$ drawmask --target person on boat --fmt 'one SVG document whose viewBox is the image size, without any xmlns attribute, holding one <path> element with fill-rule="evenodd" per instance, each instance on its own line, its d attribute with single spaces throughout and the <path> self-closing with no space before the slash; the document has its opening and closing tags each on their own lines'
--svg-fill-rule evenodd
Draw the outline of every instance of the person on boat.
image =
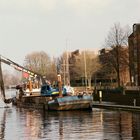
<svg viewBox="0 0 140 140">
<path fill-rule="evenodd" d="M 18 91 L 16 96 L 18 96 L 18 99 L 21 99 L 24 94 L 23 89 L 23 85 L 17 85 L 16 88 Z"/>
<path fill-rule="evenodd" d="M 68 84 L 64 86 L 64 88 L 66 91 L 67 95 L 74 95 L 74 90 L 70 85 L 70 83 L 66 83 Z"/>
</svg>

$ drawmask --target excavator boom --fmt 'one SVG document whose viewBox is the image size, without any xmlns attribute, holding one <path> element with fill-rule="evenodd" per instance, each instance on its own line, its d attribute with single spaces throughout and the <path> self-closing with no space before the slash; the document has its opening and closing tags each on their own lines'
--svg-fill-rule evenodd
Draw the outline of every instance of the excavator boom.
<svg viewBox="0 0 140 140">
<path fill-rule="evenodd" d="M 40 79 L 40 81 L 41 79 L 43 84 L 45 81 L 42 75 L 38 74 L 39 73 L 33 72 L 33 71 L 26 68 L 20 65 L 5 57 L 1 56 L 0 57 L 0 82 L 1 94 L 3 98 L 3 101 L 6 103 L 11 103 L 12 101 L 11 97 L 10 99 L 6 99 L 5 95 L 5 91 L 3 77 L 1 63 L 4 63 L 10 66 L 11 66 L 17 70 L 20 71 L 27 73 L 32 77 L 36 77 Z"/>
<path fill-rule="evenodd" d="M 1 57 L 1 62 L 2 62 L 13 67 L 14 68 L 19 71 L 25 72 L 34 77 L 38 76 L 42 76 L 41 75 L 35 72 L 33 72 L 33 71 L 26 68 L 16 63 L 11 60 L 4 57 Z"/>
</svg>

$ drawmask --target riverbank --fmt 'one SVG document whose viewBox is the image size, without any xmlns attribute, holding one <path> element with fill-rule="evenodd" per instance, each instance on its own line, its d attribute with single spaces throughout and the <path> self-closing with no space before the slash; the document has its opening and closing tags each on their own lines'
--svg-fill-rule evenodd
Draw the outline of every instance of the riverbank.
<svg viewBox="0 0 140 140">
<path fill-rule="evenodd" d="M 93 101 L 94 99 L 93 107 L 100 108 L 120 110 L 136 111 L 140 112 L 140 91 L 138 90 L 132 90 L 126 91 L 112 90 L 106 89 L 108 90 L 98 90 L 97 92 L 93 92 Z"/>
<path fill-rule="evenodd" d="M 108 90 L 104 91 L 105 90 L 101 90 L 99 91 L 95 92 L 97 93 L 93 93 L 93 97 L 94 101 L 97 101 L 110 102 L 120 105 L 135 106 L 140 106 L 140 93 L 138 92 L 124 92 L 126 93 L 120 92 L 115 91 L 117 90 L 112 91 Z"/>
</svg>

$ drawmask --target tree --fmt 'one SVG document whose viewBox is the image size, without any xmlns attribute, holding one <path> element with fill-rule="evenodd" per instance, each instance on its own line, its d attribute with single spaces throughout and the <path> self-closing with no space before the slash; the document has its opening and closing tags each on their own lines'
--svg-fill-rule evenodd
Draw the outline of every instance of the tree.
<svg viewBox="0 0 140 140">
<path fill-rule="evenodd" d="M 58 59 L 58 67 L 59 71 L 58 69 L 59 72 L 62 76 L 63 81 L 64 85 L 68 83 L 70 83 L 70 74 L 69 69 L 70 71 L 70 65 L 69 67 L 70 63 L 69 64 L 70 53 L 68 52 L 63 52 L 63 53 Z"/>
<path fill-rule="evenodd" d="M 56 80 L 57 76 L 56 61 L 54 58 L 52 61 L 48 54 L 42 51 L 40 52 L 34 52 L 25 56 L 25 67 L 33 71 L 42 75 L 42 76 L 46 76 L 47 79 L 52 80 L 50 81 Z"/>
<path fill-rule="evenodd" d="M 85 77 L 85 85 L 91 87 L 91 83 L 92 77 L 101 67 L 100 62 L 99 64 L 99 60 L 98 58 L 93 51 L 82 51 L 80 55 L 79 56 L 79 57 L 76 62 L 76 71 L 79 75 L 81 77 Z"/>
<path fill-rule="evenodd" d="M 49 70 L 46 75 L 46 76 L 49 80 L 53 82 L 53 81 L 57 81 L 57 62 L 55 58 L 54 57 L 51 61 L 49 68 Z"/>
<path fill-rule="evenodd" d="M 15 72 L 10 72 L 7 70 L 3 70 L 3 75 L 4 85 L 7 87 L 11 85 L 16 85 L 20 83 L 21 79 L 21 77 L 20 72 L 14 71 Z"/>
<path fill-rule="evenodd" d="M 127 26 L 127 28 L 122 28 L 119 23 L 116 23 L 110 30 L 107 37 L 106 42 L 106 47 L 111 47 L 112 49 L 111 53 L 110 54 L 110 60 L 107 62 L 111 63 L 116 72 L 117 76 L 117 80 L 118 86 L 119 87 L 121 82 L 120 81 L 120 68 L 121 68 L 124 66 L 121 64 L 127 61 L 124 59 L 128 59 L 128 56 L 127 58 L 123 56 L 128 52 L 126 52 L 122 51 L 125 50 L 122 48 L 126 48 L 128 45 L 128 38 L 130 31 Z"/>
<path fill-rule="evenodd" d="M 42 52 L 34 52 L 25 56 L 25 65 L 24 63 L 25 67 L 27 67 L 29 69 L 42 75 L 46 75 L 48 71 L 50 64 L 50 58 L 45 52 L 41 51 Z"/>
</svg>

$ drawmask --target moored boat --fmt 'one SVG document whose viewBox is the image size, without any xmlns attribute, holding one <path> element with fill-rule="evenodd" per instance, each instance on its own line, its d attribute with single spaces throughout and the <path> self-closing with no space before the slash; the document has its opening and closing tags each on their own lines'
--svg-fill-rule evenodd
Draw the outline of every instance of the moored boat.
<svg viewBox="0 0 140 140">
<path fill-rule="evenodd" d="M 92 105 L 93 99 L 91 95 L 82 95 L 76 96 L 77 95 L 73 96 L 70 96 L 58 97 L 53 100 L 49 101 L 48 102 L 48 110 L 60 110 L 58 111 L 62 110 L 60 111 L 65 110 L 92 110 Z"/>
<path fill-rule="evenodd" d="M 87 110 L 92 109 L 92 105 L 93 99 L 91 95 L 70 95 L 70 89 L 68 91 L 62 86 L 61 77 L 62 76 L 58 74 L 58 87 L 56 88 L 52 88 L 51 85 L 49 85 L 43 77 L 43 76 L 30 70 L 23 67 L 8 59 L 4 58 L 0 58 L 0 78 L 1 92 L 3 97 L 3 101 L 6 103 L 11 103 L 11 102 L 19 107 L 25 107 L 40 108 L 46 110 Z M 4 84 L 2 74 L 1 66 L 1 62 L 12 66 L 18 70 L 24 72 L 28 73 L 30 76 L 28 80 L 27 85 L 18 85 L 17 88 L 18 92 L 16 97 L 8 99 L 6 99 L 5 95 Z M 32 79 L 30 78 L 33 78 L 33 82 L 34 81 L 37 83 L 32 84 Z M 39 81 L 36 81 L 35 80 L 35 78 L 39 79 Z M 38 82 L 41 80 L 42 85 L 38 84 L 41 82 Z M 69 87 L 70 88 L 69 85 L 67 88 Z"/>
<path fill-rule="evenodd" d="M 16 99 L 17 105 L 17 106 L 22 107 L 22 106 L 27 107 L 42 108 L 46 110 L 55 110 L 59 111 L 66 110 L 92 110 L 93 96 L 91 95 L 70 95 L 65 92 L 65 89 L 62 89 L 62 94 L 60 97 L 59 90 L 57 89 L 49 88 L 50 90 L 47 89 L 48 85 L 46 84 L 47 85 L 43 85 L 41 89 L 38 93 L 39 94 L 32 92 L 27 92 L 23 91 L 20 89 L 17 90 L 19 91 L 18 94 L 19 94 Z"/>
</svg>

